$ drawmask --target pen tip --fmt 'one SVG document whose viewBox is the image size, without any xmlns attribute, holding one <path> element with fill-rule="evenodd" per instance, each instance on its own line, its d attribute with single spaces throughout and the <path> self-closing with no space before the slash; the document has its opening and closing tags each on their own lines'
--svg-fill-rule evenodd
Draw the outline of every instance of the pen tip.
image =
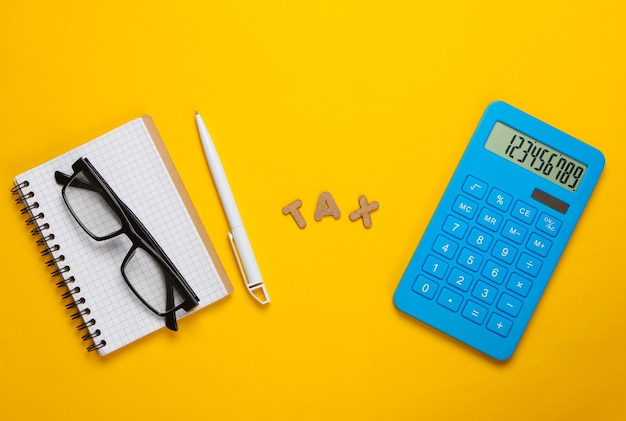
<svg viewBox="0 0 626 421">
<path fill-rule="evenodd" d="M 197 115 L 200 113 L 196 110 L 195 113 Z"/>
</svg>

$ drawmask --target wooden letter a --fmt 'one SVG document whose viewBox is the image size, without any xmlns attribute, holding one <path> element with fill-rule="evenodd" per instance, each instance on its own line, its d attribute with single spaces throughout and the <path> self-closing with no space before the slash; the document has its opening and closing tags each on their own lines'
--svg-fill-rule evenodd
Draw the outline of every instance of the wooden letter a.
<svg viewBox="0 0 626 421">
<path fill-rule="evenodd" d="M 314 216 L 315 221 L 321 221 L 323 217 L 328 216 L 332 216 L 336 219 L 340 219 L 341 213 L 332 196 L 329 192 L 322 192 L 319 196 Z"/>
</svg>

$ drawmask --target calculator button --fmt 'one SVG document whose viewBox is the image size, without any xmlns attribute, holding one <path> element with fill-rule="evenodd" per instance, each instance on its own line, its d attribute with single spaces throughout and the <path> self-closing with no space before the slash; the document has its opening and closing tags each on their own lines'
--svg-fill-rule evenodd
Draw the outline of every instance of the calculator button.
<svg viewBox="0 0 626 421">
<path fill-rule="evenodd" d="M 463 266 L 475 272 L 478 270 L 483 259 L 481 255 L 470 250 L 466 248 L 463 248 L 460 253 L 457 262 Z"/>
<path fill-rule="evenodd" d="M 473 228 L 468 236 L 467 243 L 477 248 L 482 251 L 487 251 L 492 241 L 493 237 L 490 235 L 476 228 Z"/>
<path fill-rule="evenodd" d="M 457 268 L 453 268 L 450 275 L 447 280 L 447 283 L 462 291 L 468 291 L 473 279 L 473 276 L 462 271 Z"/>
<path fill-rule="evenodd" d="M 544 257 L 548 254 L 552 244 L 550 240 L 544 238 L 534 233 L 530 237 L 526 247 L 530 250 Z"/>
<path fill-rule="evenodd" d="M 507 211 L 511 204 L 512 198 L 509 194 L 505 193 L 498 189 L 494 188 L 491 192 L 487 199 L 487 203 L 491 205 L 504 212 Z"/>
<path fill-rule="evenodd" d="M 514 247 L 504 242 L 505 241 L 498 240 L 494 246 L 492 251 L 492 255 L 506 263 L 511 264 L 513 261 L 517 253 L 517 249 Z"/>
<path fill-rule="evenodd" d="M 506 222 L 502 231 L 502 235 L 506 238 L 518 244 L 522 243 L 527 233 L 527 229 L 520 225 L 510 220 Z"/>
<path fill-rule="evenodd" d="M 501 215 L 487 208 L 483 208 L 480 213 L 477 220 L 478 224 L 491 230 L 492 231 L 497 231 L 501 225 L 503 219 Z"/>
<path fill-rule="evenodd" d="M 484 282 L 478 281 L 472 292 L 472 296 L 488 304 L 492 304 L 498 292 L 497 288 L 494 287 Z"/>
<path fill-rule="evenodd" d="M 493 313 L 489 319 L 487 325 L 487 329 L 492 331 L 503 337 L 507 337 L 513 325 L 511 321 L 496 313 Z"/>
<path fill-rule="evenodd" d="M 497 304 L 497 308 L 513 317 L 517 317 L 521 309 L 522 305 L 522 301 L 508 294 L 504 293 L 501 297 Z"/>
<path fill-rule="evenodd" d="M 462 315 L 466 318 L 478 324 L 482 324 L 484 321 L 488 312 L 487 308 L 484 307 L 470 300 L 466 304 L 463 311 L 462 310 Z"/>
<path fill-rule="evenodd" d="M 439 235 L 435 241 L 433 245 L 433 250 L 439 254 L 451 260 L 455 253 L 458 248 L 458 244 L 454 242 L 443 236 Z"/>
<path fill-rule="evenodd" d="M 458 196 L 453 206 L 453 211 L 462 216 L 469 219 L 472 219 L 477 209 L 478 205 L 474 202 L 468 199 L 463 196 Z"/>
<path fill-rule="evenodd" d="M 546 213 L 542 213 L 540 216 L 536 226 L 538 229 L 552 236 L 556 236 L 558 233 L 561 226 L 561 221 L 557 219 Z"/>
<path fill-rule="evenodd" d="M 438 288 L 438 284 L 421 275 L 417 277 L 417 278 L 412 287 L 412 290 L 428 299 L 432 299 L 434 296 Z"/>
<path fill-rule="evenodd" d="M 536 208 L 533 207 L 523 202 L 518 200 L 515 204 L 512 211 L 512 215 L 516 218 L 527 224 L 531 224 L 534 219 L 537 212 Z"/>
<path fill-rule="evenodd" d="M 439 279 L 443 278 L 447 269 L 449 265 L 444 261 L 431 255 L 429 255 L 426 260 L 422 268 L 424 272 L 435 277 Z"/>
<path fill-rule="evenodd" d="M 526 253 L 522 253 L 519 260 L 517 264 L 517 268 L 529 275 L 533 276 L 537 275 L 540 269 L 542 264 L 541 260 L 538 259 Z"/>
<path fill-rule="evenodd" d="M 462 296 L 446 288 L 443 288 L 437 300 L 437 303 L 446 308 L 454 312 L 458 310 L 462 302 Z"/>
<path fill-rule="evenodd" d="M 468 224 L 451 215 L 449 215 L 446 220 L 443 226 L 443 231 L 459 239 L 463 238 L 465 234 L 468 227 Z"/>
<path fill-rule="evenodd" d="M 505 278 L 507 273 L 507 269 L 499 264 L 490 260 L 488 260 L 483 269 L 482 273 L 483 277 L 487 280 L 498 284 L 502 284 L 502 283 Z"/>
<path fill-rule="evenodd" d="M 532 287 L 533 282 L 515 273 L 513 273 L 506 286 L 510 290 L 521 296 L 526 297 Z"/>
<path fill-rule="evenodd" d="M 488 187 L 486 183 L 472 176 L 468 176 L 466 179 L 464 184 L 462 188 L 463 191 L 478 199 L 482 199 Z"/>
</svg>

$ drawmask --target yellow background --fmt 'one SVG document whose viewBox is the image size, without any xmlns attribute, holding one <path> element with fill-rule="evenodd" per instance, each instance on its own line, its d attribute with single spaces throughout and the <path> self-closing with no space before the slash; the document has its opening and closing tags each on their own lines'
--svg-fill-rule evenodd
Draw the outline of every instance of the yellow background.
<svg viewBox="0 0 626 421">
<path fill-rule="evenodd" d="M 0 334 L 0 419 L 82 419 L 307 419 L 404 420 L 431 419 L 626 419 L 626 375 L 625 188 L 626 6 L 620 1 L 336 1 L 131 1 L 3 1 L 0 7 L 1 254 L 3 271 L 2 326 Z M 231 297 L 180 322 L 180 332 L 160 331 L 103 359 L 87 351 L 9 192 L 15 175 L 145 113 L 152 116 L 236 290 Z M 500 98 L 604 151 L 608 165 L 512 360 L 500 364 L 396 311 L 392 303 L 392 293 L 486 105 Z M 273 301 L 265 308 L 255 303 L 245 291 L 226 236 L 228 227 L 204 159 L 194 120 L 194 110 L 201 111 L 218 148 Z M 348 219 L 362 193 L 381 204 L 370 229 Z M 329 190 L 343 214 L 340 219 L 313 220 L 317 197 Z M 302 230 L 280 209 L 299 198 L 308 227 Z"/>
</svg>

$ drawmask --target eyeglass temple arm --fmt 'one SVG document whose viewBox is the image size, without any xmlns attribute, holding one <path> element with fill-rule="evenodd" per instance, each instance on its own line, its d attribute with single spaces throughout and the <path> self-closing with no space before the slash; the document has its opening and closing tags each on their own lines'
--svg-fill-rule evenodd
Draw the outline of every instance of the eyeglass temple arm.
<svg viewBox="0 0 626 421">
<path fill-rule="evenodd" d="M 172 281 L 168 279 L 166 283 L 166 308 L 170 308 L 174 306 L 174 289 Z M 120 202 L 124 208 L 124 210 L 132 215 L 139 224 L 141 229 L 142 229 L 150 241 L 151 246 L 160 248 L 149 233 L 126 205 L 120 199 Z M 178 329 L 175 311 L 165 315 L 166 325 L 170 330 L 177 331 Z M 81 180 L 75 180 L 75 187 L 98 192 L 101 190 L 92 184 Z M 55 171 L 55 180 L 62 185 L 66 185 L 71 179 L 72 177 L 59 171 Z M 166 254 L 161 250 L 165 258 L 167 259 L 169 264 L 176 270 L 173 264 L 169 260 Z"/>
</svg>

